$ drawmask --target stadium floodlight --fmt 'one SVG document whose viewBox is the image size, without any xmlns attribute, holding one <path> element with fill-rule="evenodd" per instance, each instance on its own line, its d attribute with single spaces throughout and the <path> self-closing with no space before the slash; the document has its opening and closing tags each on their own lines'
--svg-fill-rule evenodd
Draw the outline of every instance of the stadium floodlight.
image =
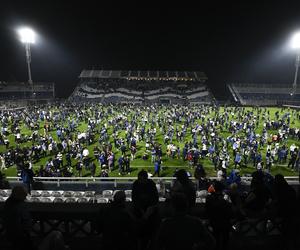
<svg viewBox="0 0 300 250">
<path fill-rule="evenodd" d="M 25 27 L 18 30 L 18 33 L 20 37 L 21 42 L 25 44 L 26 57 L 28 72 L 28 80 L 29 84 L 33 84 L 32 80 L 31 71 L 31 66 L 30 68 L 31 60 L 31 52 L 30 45 L 35 43 L 35 36 L 36 38 L 35 32 L 31 29 L 27 27 Z"/>
<path fill-rule="evenodd" d="M 22 28 L 18 30 L 18 31 L 20 38 L 21 42 L 27 44 L 25 43 L 34 44 L 35 42 L 35 33 L 32 29 L 28 28 Z"/>
<path fill-rule="evenodd" d="M 295 73 L 294 80 L 292 88 L 292 92 L 289 94 L 292 96 L 296 93 L 297 83 L 298 74 L 298 70 L 300 65 L 300 32 L 298 32 L 294 34 L 292 38 L 291 43 L 292 48 L 296 50 L 296 57 L 295 66 L 296 68 Z"/>
</svg>

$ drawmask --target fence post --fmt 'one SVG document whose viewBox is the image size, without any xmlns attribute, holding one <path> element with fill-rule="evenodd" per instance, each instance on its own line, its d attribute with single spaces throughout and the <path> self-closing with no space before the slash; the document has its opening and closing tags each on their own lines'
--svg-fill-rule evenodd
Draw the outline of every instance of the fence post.
<svg viewBox="0 0 300 250">
<path fill-rule="evenodd" d="M 114 179 L 114 188 L 117 188 L 117 181 L 118 180 Z"/>
<path fill-rule="evenodd" d="M 57 182 L 57 187 L 60 187 L 60 179 L 58 179 Z"/>
</svg>

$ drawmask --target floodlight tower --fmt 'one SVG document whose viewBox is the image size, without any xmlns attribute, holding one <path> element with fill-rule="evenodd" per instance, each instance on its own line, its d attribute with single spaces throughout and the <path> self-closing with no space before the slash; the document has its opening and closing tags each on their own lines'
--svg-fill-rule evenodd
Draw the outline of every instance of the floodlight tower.
<svg viewBox="0 0 300 250">
<path fill-rule="evenodd" d="M 297 84 L 298 72 L 300 64 L 300 32 L 296 32 L 298 33 L 295 33 L 292 39 L 292 48 L 296 50 L 296 55 L 295 68 L 296 68 L 295 72 L 294 81 L 293 83 L 291 95 L 294 95 L 296 92 L 297 88 Z"/>
<path fill-rule="evenodd" d="M 31 61 L 31 52 L 30 45 L 35 43 L 35 34 L 33 30 L 29 28 L 25 27 L 18 30 L 21 42 L 25 44 L 26 59 L 27 63 L 28 73 L 28 82 L 31 86 L 33 83 L 31 73 L 31 65 L 30 67 Z"/>
</svg>

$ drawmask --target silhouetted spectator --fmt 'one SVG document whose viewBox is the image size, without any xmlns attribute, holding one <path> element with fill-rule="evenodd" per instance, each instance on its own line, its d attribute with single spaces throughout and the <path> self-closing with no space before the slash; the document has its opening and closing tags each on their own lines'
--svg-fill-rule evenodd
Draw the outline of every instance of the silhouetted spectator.
<svg viewBox="0 0 300 250">
<path fill-rule="evenodd" d="M 272 192 L 273 197 L 272 204 L 271 208 L 275 210 L 277 216 L 283 219 L 282 228 L 283 239 L 285 240 L 286 249 L 294 249 L 291 247 L 293 243 L 297 237 L 297 233 L 298 229 L 296 216 L 298 212 L 297 201 L 297 195 L 295 190 L 288 184 L 283 175 L 277 174 L 275 177 Z M 289 246 L 290 248 L 286 247 Z"/>
<path fill-rule="evenodd" d="M 26 196 L 27 196 L 27 192 L 23 186 L 15 186 L 12 190 L 10 197 L 6 201 L 4 207 L 4 226 L 6 230 L 6 235 L 8 240 L 11 244 L 14 249 L 34 249 L 32 241 L 30 237 L 30 232 L 32 224 L 30 214 L 25 202 Z"/>
<path fill-rule="evenodd" d="M 188 207 L 190 208 L 194 206 L 195 205 L 196 197 L 196 191 L 194 183 L 190 180 L 188 176 L 186 171 L 183 169 L 179 169 L 181 170 L 178 170 L 175 177 L 176 177 L 176 179 L 173 186 L 171 190 L 171 195 L 173 195 L 175 193 L 183 193 L 186 195 L 188 202 Z"/>
<path fill-rule="evenodd" d="M 198 218 L 187 215 L 188 209 L 189 204 L 185 194 L 181 193 L 175 193 L 172 197 L 171 201 L 174 212 L 174 216 L 170 218 L 163 220 L 158 231 L 155 241 L 155 249 L 160 250 L 160 249 L 169 250 L 177 250 L 207 249 L 214 249 L 215 241 L 213 237 L 204 226 Z"/>
<path fill-rule="evenodd" d="M 106 208 L 101 215 L 99 223 L 100 227 L 100 230 L 103 234 L 103 249 L 116 250 L 132 249 L 132 250 L 136 249 L 135 230 L 135 225 L 134 221 L 131 217 L 127 210 L 125 205 L 126 197 L 124 191 L 119 191 L 115 193 L 115 194 L 112 202 Z"/>
<path fill-rule="evenodd" d="M 133 183 L 132 192 L 132 201 L 134 206 L 136 210 L 146 211 L 148 207 L 156 205 L 158 202 L 158 192 L 155 184 L 152 179 L 148 179 L 148 174 L 145 170 L 141 170 L 138 174 L 138 179 Z"/>
<path fill-rule="evenodd" d="M 96 172 L 96 167 L 95 163 L 91 161 L 89 164 L 89 169 L 91 173 L 91 176 L 94 177 Z"/>
<path fill-rule="evenodd" d="M 38 249 L 41 250 L 64 250 L 69 248 L 65 246 L 62 234 L 58 231 L 53 231 L 45 237 L 42 241 L 39 246 L 35 246 L 30 236 L 30 232 L 32 227 L 32 222 L 30 214 L 25 201 L 27 194 L 26 189 L 22 186 L 15 186 L 12 190 L 10 197 L 6 201 L 4 207 L 4 225 L 6 232 L 7 238 L 11 245 L 13 250 L 23 250 L 27 249 L 34 250 Z"/>
<path fill-rule="evenodd" d="M 276 207 L 278 212 L 278 216 L 283 217 L 285 218 L 293 215 L 295 211 L 296 198 L 296 191 L 288 184 L 283 175 L 279 174 L 278 173 L 275 177 L 273 185 L 272 193 L 273 197 L 273 203 Z"/>
<path fill-rule="evenodd" d="M 264 173 L 258 171 L 253 173 L 252 178 L 251 184 L 251 188 L 245 200 L 244 205 L 245 211 L 248 216 L 254 217 L 262 215 L 265 211 L 267 203 L 268 203 L 270 198 L 271 198 L 271 194 L 270 191 L 265 184 L 264 177 Z"/>
<path fill-rule="evenodd" d="M 10 187 L 9 182 L 7 181 L 4 173 L 0 172 L 0 189 L 9 189 Z"/>
<path fill-rule="evenodd" d="M 210 185 L 210 181 L 207 177 L 206 179 L 206 173 L 204 167 L 203 168 L 202 164 L 198 164 L 195 169 L 194 176 L 198 181 L 198 190 L 208 190 L 208 189 Z"/>
<path fill-rule="evenodd" d="M 206 209 L 209 220 L 211 225 L 213 229 L 213 235 L 215 236 L 217 245 L 216 249 L 222 250 L 227 249 L 228 245 L 229 235 L 230 229 L 231 227 L 230 220 L 232 216 L 232 210 L 229 202 L 224 199 L 224 193 L 223 195 L 224 185 L 220 182 L 216 180 L 213 184 L 214 190 L 206 199 Z"/>
</svg>

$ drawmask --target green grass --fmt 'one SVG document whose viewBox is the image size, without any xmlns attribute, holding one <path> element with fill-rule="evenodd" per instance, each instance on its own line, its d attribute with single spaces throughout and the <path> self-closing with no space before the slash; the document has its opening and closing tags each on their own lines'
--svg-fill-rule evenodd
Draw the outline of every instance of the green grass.
<svg viewBox="0 0 300 250">
<path fill-rule="evenodd" d="M 170 159 L 165 156 L 166 146 L 163 142 L 163 136 L 160 131 L 159 127 L 155 125 L 157 132 L 155 140 L 162 145 L 162 149 L 164 154 L 162 160 L 163 162 L 162 167 L 161 176 L 172 176 L 176 168 L 184 168 L 192 173 L 193 169 L 189 166 L 188 162 L 181 159 Z M 131 162 L 132 173 L 128 176 L 136 176 L 141 169 L 145 169 L 153 173 L 154 167 L 150 160 L 142 160 L 142 156 L 145 151 L 145 142 L 143 141 L 137 144 L 138 152 L 137 150 L 136 159 Z M 285 166 L 274 165 L 272 168 L 272 174 L 280 173 L 286 176 L 292 176 L 298 174 Z M 209 176 L 215 176 L 216 173 L 210 160 L 208 159 L 199 160 L 204 166 Z M 99 136 L 97 133 L 95 141 L 92 145 L 87 146 L 93 159 L 97 166 L 96 175 L 99 175 L 100 171 L 99 165 L 97 161 L 93 156 L 93 147 L 99 144 L 98 142 Z M 280 117 L 287 111 L 291 112 L 291 110 L 285 109 L 285 110 L 277 108 L 267 108 L 270 112 L 270 120 L 275 120 L 275 112 L 280 111 Z M 181 150 L 185 143 L 193 139 L 190 131 L 190 127 L 187 130 L 187 135 L 185 141 L 176 143 L 174 138 L 173 141 Z M 32 132 L 24 123 L 18 124 L 21 128 L 21 134 L 30 136 Z M 36 170 L 40 165 L 44 166 L 46 162 L 51 156 L 47 156 L 34 163 L 34 169 Z M 250 163 L 248 166 L 241 169 L 241 174 L 243 175 L 251 173 L 255 170 Z M 295 114 L 291 119 L 291 127 L 300 128 L 300 122 Z M 218 127 L 221 135 L 225 138 L 232 134 L 226 130 L 223 124 Z M 16 176 L 16 170 L 15 166 L 13 166 L 4 171 L 7 176 Z M 261 134 L 263 127 L 263 111 L 260 115 L 259 125 L 255 132 Z M 77 131 L 84 132 L 87 128 L 87 124 L 82 121 L 78 124 Z M 288 148 L 293 143 L 299 147 L 300 145 L 299 141 L 288 138 L 287 143 Z M 14 139 L 14 135 L 10 134 L 8 138 L 10 142 L 10 147 L 15 147 L 17 146 Z M 205 121 L 216 116 L 217 115 L 213 110 L 205 117 Z M 39 132 L 41 135 L 44 133 L 43 128 L 44 122 L 39 121 Z M 33 146 L 31 142 L 28 142 L 18 145 L 20 148 Z M 121 154 L 119 150 L 113 147 L 113 151 L 117 160 Z M 159 112 L 158 115 L 164 117 L 167 111 L 164 106 Z M 114 169 L 110 174 L 110 176 L 119 176 L 118 169 Z M 49 131 L 53 138 L 57 141 L 56 130 Z M 153 120 L 157 114 L 152 112 L 150 114 L 149 121 Z M 174 124 L 174 127 L 181 126 L 185 121 L 183 120 Z M 111 136 L 114 127 L 108 126 L 108 131 Z M 264 158 L 267 149 L 262 147 L 261 152 Z M 6 150 L 4 146 L 0 144 L 0 152 L 5 152 Z M 83 176 L 88 176 L 91 174 L 87 171 L 83 170 Z M 119 133 L 124 139 L 125 133 L 124 129 Z M 232 153 L 231 156 L 231 163 L 229 169 L 233 169 Z M 102 120 L 100 124 L 108 123 L 107 120 Z M 74 176 L 79 176 L 74 167 Z M 197 120 L 197 124 L 203 124 L 202 120 Z M 220 108 L 220 114 L 224 112 L 224 108 Z M 238 136 L 244 136 L 243 132 L 239 132 Z M 76 163 L 76 160 L 72 159 L 73 167 Z M 61 121 L 61 125 L 65 125 L 65 121 Z M 229 119 L 233 119 L 233 117 L 230 113 Z M 146 127 L 146 129 L 150 127 L 149 122 Z M 250 107 L 245 110 L 253 110 Z M 269 134 L 276 131 L 268 131 Z M 198 135 L 198 143 L 200 142 L 200 138 Z M 112 136 L 109 141 L 113 142 Z M 143 111 L 140 119 L 145 113 Z M 91 116 L 93 116 L 90 111 L 88 111 Z M 255 115 L 258 111 L 254 111 Z"/>
</svg>

